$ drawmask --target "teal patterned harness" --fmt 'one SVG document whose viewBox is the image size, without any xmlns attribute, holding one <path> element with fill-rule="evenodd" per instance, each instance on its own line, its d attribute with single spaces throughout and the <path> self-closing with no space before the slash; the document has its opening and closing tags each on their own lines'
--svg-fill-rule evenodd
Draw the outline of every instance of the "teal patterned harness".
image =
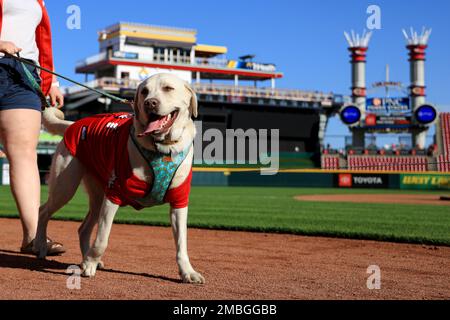
<svg viewBox="0 0 450 320">
<path fill-rule="evenodd" d="M 130 136 L 135 145 L 150 167 L 153 172 L 153 176 L 154 178 L 151 190 L 144 198 L 135 199 L 138 203 L 144 207 L 148 207 L 163 204 L 164 198 L 175 174 L 177 170 L 188 154 L 191 146 L 190 145 L 180 153 L 170 156 L 157 152 L 148 150 L 142 147 L 136 140 L 134 126 L 131 126 Z M 170 160 L 167 159 L 169 156 Z"/>
</svg>

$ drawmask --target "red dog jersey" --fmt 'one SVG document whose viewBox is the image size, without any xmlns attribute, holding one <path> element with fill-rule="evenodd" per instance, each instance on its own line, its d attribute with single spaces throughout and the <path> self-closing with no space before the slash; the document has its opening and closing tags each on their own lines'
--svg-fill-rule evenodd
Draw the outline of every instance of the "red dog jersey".
<svg viewBox="0 0 450 320">
<path fill-rule="evenodd" d="M 152 186 L 141 180 L 132 173 L 127 146 L 131 127 L 133 123 L 133 114 L 124 113 L 98 115 L 85 118 L 72 124 L 66 131 L 64 138 L 65 145 L 71 154 L 84 164 L 87 169 L 101 184 L 108 199 L 120 206 L 130 205 L 139 210 L 144 208 L 137 200 L 143 198 L 152 190 Z M 188 205 L 192 176 L 192 168 L 190 174 L 180 186 L 166 191 L 163 203 L 169 203 L 174 208 L 183 208 Z"/>
</svg>

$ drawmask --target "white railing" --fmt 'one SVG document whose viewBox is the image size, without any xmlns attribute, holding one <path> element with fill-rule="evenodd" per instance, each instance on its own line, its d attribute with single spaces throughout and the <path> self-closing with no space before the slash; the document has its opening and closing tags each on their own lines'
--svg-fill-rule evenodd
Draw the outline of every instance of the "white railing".
<svg viewBox="0 0 450 320">
<path fill-rule="evenodd" d="M 324 102 L 324 105 L 331 105 L 333 101 L 333 93 L 327 93 L 290 89 L 283 89 L 261 88 L 246 86 L 223 85 L 199 83 L 193 83 L 193 87 L 197 93 L 218 95 L 233 96 L 255 97 L 260 98 L 279 99 L 294 100 L 310 102 Z"/>
<path fill-rule="evenodd" d="M 213 58 L 196 58 L 195 60 L 195 64 L 201 66 L 213 66 L 223 68 L 227 68 L 228 66 L 228 61 L 227 59 Z"/>
<path fill-rule="evenodd" d="M 220 95 L 238 97 L 248 97 L 272 99 L 280 99 L 301 101 L 310 102 L 319 102 L 325 106 L 331 106 L 333 102 L 333 93 L 327 93 L 289 89 L 283 89 L 261 88 L 246 86 L 238 86 L 217 84 L 201 83 L 193 83 L 192 86 L 195 91 L 199 94 L 203 94 Z M 108 77 L 104 77 L 85 83 L 89 87 L 118 92 L 121 89 L 136 89 L 141 82 L 140 80 L 119 79 Z M 75 86 L 63 88 L 66 94 L 73 94 L 79 92 L 85 91 L 86 89 L 82 87 Z"/>
<path fill-rule="evenodd" d="M 146 59 L 141 54 L 138 58 L 142 61 L 146 61 L 144 60 L 160 63 L 182 64 L 186 65 L 190 65 L 191 63 L 191 58 L 188 56 L 177 55 L 173 55 L 172 60 L 169 54 L 167 54 L 167 56 L 164 54 L 159 53 L 155 53 L 152 58 L 148 59 Z"/>
<path fill-rule="evenodd" d="M 147 54 L 139 53 L 137 59 L 141 62 L 150 62 L 174 64 L 183 65 L 194 65 L 204 67 L 210 66 L 220 68 L 228 68 L 229 60 L 225 58 L 195 58 L 192 64 L 191 56 L 181 55 L 173 55 L 161 53 Z M 102 61 L 108 59 L 107 52 L 102 52 L 102 53 L 89 57 L 77 63 L 76 66 L 78 68 L 82 67 Z M 112 54 L 112 59 L 123 60 L 130 60 L 126 58 L 116 57 Z M 251 69 L 248 71 L 256 71 Z M 229 69 L 235 69 L 234 67 Z"/>
</svg>

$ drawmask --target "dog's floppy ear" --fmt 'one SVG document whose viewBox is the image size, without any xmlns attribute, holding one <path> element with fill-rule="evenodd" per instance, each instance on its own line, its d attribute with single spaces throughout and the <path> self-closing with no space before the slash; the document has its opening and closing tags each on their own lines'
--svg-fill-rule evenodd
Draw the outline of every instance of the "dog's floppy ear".
<svg viewBox="0 0 450 320">
<path fill-rule="evenodd" d="M 191 115 L 195 118 L 197 118 L 198 114 L 198 104 L 197 97 L 195 92 L 191 87 L 190 85 L 186 83 L 185 86 L 187 90 L 191 93 L 191 97 L 189 109 Z"/>
</svg>

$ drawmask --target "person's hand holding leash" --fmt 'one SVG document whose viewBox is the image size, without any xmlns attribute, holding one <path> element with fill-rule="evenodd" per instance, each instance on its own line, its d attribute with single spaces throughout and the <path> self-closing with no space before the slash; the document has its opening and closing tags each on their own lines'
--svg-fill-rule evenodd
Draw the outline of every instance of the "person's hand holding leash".
<svg viewBox="0 0 450 320">
<path fill-rule="evenodd" d="M 64 97 L 59 88 L 57 85 L 52 85 L 52 86 L 49 92 L 50 102 L 51 106 L 53 107 L 62 108 L 64 105 Z"/>
<path fill-rule="evenodd" d="M 0 41 L 0 52 L 7 53 L 11 55 L 13 55 L 22 51 L 22 49 L 16 46 L 13 42 L 7 41 Z"/>
</svg>

